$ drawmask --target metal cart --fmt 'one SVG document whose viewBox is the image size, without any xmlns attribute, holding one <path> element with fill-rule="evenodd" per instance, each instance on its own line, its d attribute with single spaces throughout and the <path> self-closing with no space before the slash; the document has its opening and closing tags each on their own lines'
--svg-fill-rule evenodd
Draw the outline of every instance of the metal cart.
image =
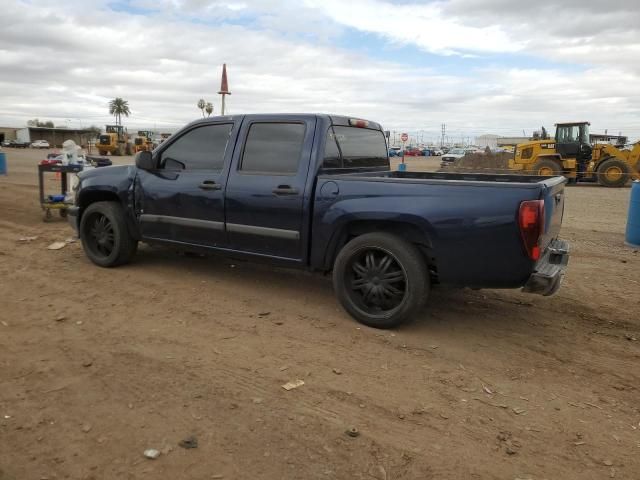
<svg viewBox="0 0 640 480">
<path fill-rule="evenodd" d="M 77 173 L 83 170 L 83 165 L 66 165 L 51 163 L 49 164 L 38 164 L 39 190 L 39 194 L 41 207 L 44 212 L 44 216 L 43 220 L 46 222 L 52 220 L 52 210 L 58 210 L 61 217 L 65 218 L 69 204 L 65 203 L 64 199 L 68 190 L 68 173 Z M 60 194 L 50 195 L 45 195 L 44 172 L 51 173 L 59 173 L 60 177 Z"/>
</svg>

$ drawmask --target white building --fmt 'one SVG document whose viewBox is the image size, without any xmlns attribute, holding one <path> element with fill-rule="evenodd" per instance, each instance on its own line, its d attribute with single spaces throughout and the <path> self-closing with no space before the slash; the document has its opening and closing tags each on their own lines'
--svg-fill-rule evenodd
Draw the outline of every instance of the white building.
<svg viewBox="0 0 640 480">
<path fill-rule="evenodd" d="M 484 149 L 488 146 L 490 149 L 494 150 L 497 148 L 499 135 L 485 134 L 475 138 L 475 145 Z"/>
</svg>

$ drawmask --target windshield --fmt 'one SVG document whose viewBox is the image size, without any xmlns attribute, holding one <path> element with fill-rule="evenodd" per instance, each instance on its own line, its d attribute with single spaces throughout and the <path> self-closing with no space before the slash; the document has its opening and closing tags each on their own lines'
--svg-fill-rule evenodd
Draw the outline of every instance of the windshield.
<svg viewBox="0 0 640 480">
<path fill-rule="evenodd" d="M 463 149 L 453 149 L 448 153 L 455 154 L 465 154 L 465 150 Z"/>
</svg>

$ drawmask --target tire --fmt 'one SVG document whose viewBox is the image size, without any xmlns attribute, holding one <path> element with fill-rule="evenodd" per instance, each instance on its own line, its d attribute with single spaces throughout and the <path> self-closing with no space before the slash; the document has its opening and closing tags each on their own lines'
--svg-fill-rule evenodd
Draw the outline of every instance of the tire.
<svg viewBox="0 0 640 480">
<path fill-rule="evenodd" d="M 126 223 L 124 211 L 119 203 L 111 201 L 104 201 L 90 204 L 82 215 L 80 225 L 80 236 L 83 248 L 88 258 L 97 265 L 104 267 L 115 267 L 129 262 L 135 254 L 138 242 L 131 236 Z"/>
<path fill-rule="evenodd" d="M 598 177 L 598 182 L 601 186 L 608 187 L 623 187 L 630 180 L 630 174 L 628 165 L 624 162 L 616 158 L 611 158 L 602 162 L 597 169 Z"/>
<path fill-rule="evenodd" d="M 561 169 L 559 165 L 556 161 L 549 159 L 542 159 L 535 163 L 533 167 L 533 174 L 543 176 L 556 176 L 561 175 Z"/>
<path fill-rule="evenodd" d="M 393 328 L 408 320 L 420 310 L 426 301 L 430 288 L 429 274 L 425 260 L 416 246 L 394 235 L 387 233 L 369 233 L 354 238 L 341 249 L 334 263 L 333 276 L 334 291 L 341 304 L 350 315 L 363 324 L 376 328 Z"/>
</svg>

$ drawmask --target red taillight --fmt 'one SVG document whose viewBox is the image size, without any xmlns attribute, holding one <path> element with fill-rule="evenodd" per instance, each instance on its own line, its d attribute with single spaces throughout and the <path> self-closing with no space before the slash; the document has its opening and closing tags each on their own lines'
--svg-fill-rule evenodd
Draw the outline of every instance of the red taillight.
<svg viewBox="0 0 640 480">
<path fill-rule="evenodd" d="M 533 260 L 539 260 L 541 253 L 539 242 L 541 237 L 544 232 L 544 200 L 534 200 L 532 201 L 524 201 L 520 204 L 519 213 L 519 226 L 524 246 L 528 256 Z"/>
<path fill-rule="evenodd" d="M 369 126 L 369 122 L 365 120 L 351 118 L 349 121 L 350 126 L 356 127 L 359 128 L 366 128 Z"/>
</svg>

